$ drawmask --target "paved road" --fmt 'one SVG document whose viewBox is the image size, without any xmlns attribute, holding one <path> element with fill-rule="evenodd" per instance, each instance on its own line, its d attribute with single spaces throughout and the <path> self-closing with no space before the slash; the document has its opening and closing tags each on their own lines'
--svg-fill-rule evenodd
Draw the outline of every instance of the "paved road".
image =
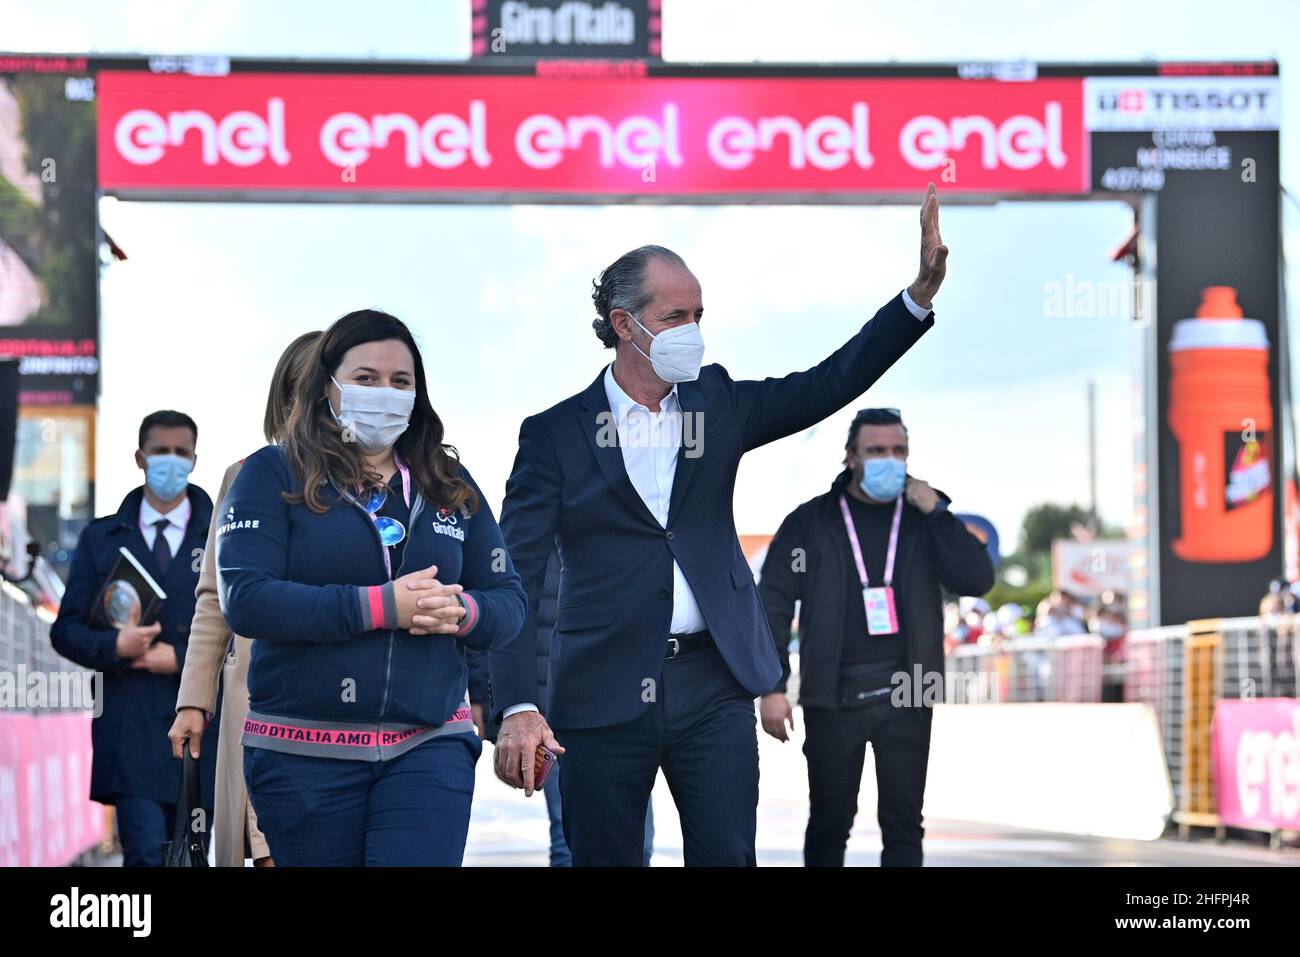
<svg viewBox="0 0 1300 957">
<path fill-rule="evenodd" d="M 1208 831 L 1185 842 L 1174 838 L 1145 842 L 1027 831 L 958 821 L 928 820 L 925 848 L 927 866 L 1300 866 L 1300 847 L 1276 852 L 1240 840 L 1216 845 Z M 492 746 L 486 745 L 478 766 L 478 777 L 465 864 L 477 866 L 546 866 L 549 843 L 547 810 L 541 793 L 527 799 L 496 780 L 491 771 Z M 807 820 L 806 773 L 799 741 L 782 744 L 761 734 L 760 755 L 761 780 L 758 831 L 758 862 L 760 866 L 801 866 L 803 830 Z M 874 771 L 868 754 L 858 817 L 848 848 L 849 865 L 878 867 L 881 844 L 875 817 Z M 655 866 L 682 866 L 680 828 L 671 796 L 661 774 L 653 797 L 656 821 Z"/>
<path fill-rule="evenodd" d="M 950 820 L 928 820 L 925 848 L 927 866 L 1300 866 L 1300 848 L 1291 847 L 1275 853 L 1248 839 L 1216 844 L 1207 830 L 1188 840 L 1129 841 L 1040 832 Z M 487 744 L 477 767 L 477 783 L 465 862 L 468 866 L 544 866 L 548 863 L 549 824 L 543 795 L 527 799 L 499 782 L 492 773 L 492 745 Z M 758 863 L 762 866 L 801 866 L 803 830 L 807 821 L 806 772 L 799 738 L 784 745 L 760 734 L 761 783 L 758 828 Z M 875 817 L 874 769 L 868 755 L 857 822 L 849 842 L 847 862 L 854 866 L 878 866 L 881 844 Z M 661 775 L 654 794 L 656 829 L 654 866 L 682 866 L 680 827 L 669 790 Z M 90 861 L 99 866 L 120 866 L 120 854 Z"/>
</svg>

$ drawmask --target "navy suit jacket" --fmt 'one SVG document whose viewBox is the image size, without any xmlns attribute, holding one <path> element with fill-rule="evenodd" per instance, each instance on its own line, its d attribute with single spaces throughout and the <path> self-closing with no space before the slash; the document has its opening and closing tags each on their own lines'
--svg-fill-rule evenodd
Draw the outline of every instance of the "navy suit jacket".
<svg viewBox="0 0 1300 957">
<path fill-rule="evenodd" d="M 50 631 L 53 647 L 61 655 L 89 669 L 103 672 L 102 713 L 92 723 L 93 756 L 90 799 L 112 804 L 117 796 L 145 797 L 164 803 L 176 802 L 181 779 L 181 762 L 174 758 L 168 734 L 176 715 L 176 702 L 188 644 L 201 558 L 214 505 L 205 491 L 192 483 L 187 490 L 192 512 L 182 543 L 163 575 L 138 526 L 144 486 L 127 493 L 117 513 L 94 520 L 83 529 L 73 560 L 58 616 Z M 163 675 L 130 668 L 131 661 L 115 654 L 117 630 L 92 627 L 89 622 L 95 600 L 119 556 L 118 548 L 125 545 L 168 594 L 158 619 L 162 628 L 156 640 L 174 646 L 178 667 L 176 674 Z M 213 807 L 219 717 L 214 717 L 204 734 L 200 763 L 204 807 Z"/>
<path fill-rule="evenodd" d="M 678 457 L 666 526 L 661 526 L 639 496 L 626 472 L 601 373 L 587 389 L 522 422 L 517 458 L 507 484 L 500 525 L 529 599 L 525 624 L 516 639 L 489 652 L 493 715 L 523 701 L 538 704 L 536 621 L 548 554 L 557 544 L 562 564 L 556 623 L 551 642 L 548 722 L 555 728 L 604 727 L 632 720 L 657 699 L 672 614 L 673 559 L 685 574 L 720 654 L 738 682 L 754 697 L 774 689 L 783 673 L 751 571 L 738 542 L 732 510 L 735 476 L 743 453 L 813 425 L 859 397 L 934 324 L 933 313 L 922 321 L 910 313 L 898 294 L 851 339 L 813 369 L 776 379 L 733 381 L 721 365 L 705 365 L 696 381 L 678 384 L 678 400 L 684 416 L 692 417 Z"/>
</svg>

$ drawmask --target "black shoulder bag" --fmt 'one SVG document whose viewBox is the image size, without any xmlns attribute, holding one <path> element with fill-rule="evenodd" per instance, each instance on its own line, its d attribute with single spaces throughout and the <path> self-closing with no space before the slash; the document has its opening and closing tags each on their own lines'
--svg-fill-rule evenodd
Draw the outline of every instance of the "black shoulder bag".
<svg viewBox="0 0 1300 957">
<path fill-rule="evenodd" d="M 207 830 L 206 810 L 202 806 L 202 800 L 199 762 L 191 755 L 188 737 L 182 745 L 182 774 L 177 800 L 172 841 L 162 844 L 163 867 L 209 867 L 203 838 Z M 198 821 L 201 825 L 197 831 L 193 827 L 196 809 L 199 813 Z"/>
</svg>

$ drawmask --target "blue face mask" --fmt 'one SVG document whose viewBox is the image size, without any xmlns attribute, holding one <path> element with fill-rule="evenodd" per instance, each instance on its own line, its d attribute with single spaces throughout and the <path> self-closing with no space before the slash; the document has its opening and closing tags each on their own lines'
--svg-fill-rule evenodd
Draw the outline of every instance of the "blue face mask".
<svg viewBox="0 0 1300 957">
<path fill-rule="evenodd" d="M 169 501 L 178 497 L 187 488 L 189 475 L 193 467 L 193 463 L 190 459 L 174 454 L 147 455 L 146 482 L 149 488 L 162 500 Z"/>
<path fill-rule="evenodd" d="M 904 489 L 906 477 L 906 462 L 892 457 L 879 457 L 865 460 L 860 487 L 871 498 L 881 501 L 895 500 Z"/>
</svg>

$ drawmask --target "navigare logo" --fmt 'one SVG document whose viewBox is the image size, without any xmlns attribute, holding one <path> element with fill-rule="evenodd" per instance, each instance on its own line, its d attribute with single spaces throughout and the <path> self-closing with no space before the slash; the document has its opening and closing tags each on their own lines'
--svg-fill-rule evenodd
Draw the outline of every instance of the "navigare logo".
<svg viewBox="0 0 1300 957">
<path fill-rule="evenodd" d="M 50 926 L 56 928 L 130 928 L 134 937 L 148 937 L 151 931 L 151 895 L 147 893 L 91 894 L 82 895 L 78 887 L 73 886 L 69 894 L 56 894 L 51 899 Z"/>
<path fill-rule="evenodd" d="M 222 536 L 228 531 L 247 528 L 253 528 L 255 529 L 260 527 L 260 519 L 247 520 L 249 519 L 236 520 L 233 506 L 227 510 L 224 523 L 217 527 L 217 535 Z"/>
</svg>

